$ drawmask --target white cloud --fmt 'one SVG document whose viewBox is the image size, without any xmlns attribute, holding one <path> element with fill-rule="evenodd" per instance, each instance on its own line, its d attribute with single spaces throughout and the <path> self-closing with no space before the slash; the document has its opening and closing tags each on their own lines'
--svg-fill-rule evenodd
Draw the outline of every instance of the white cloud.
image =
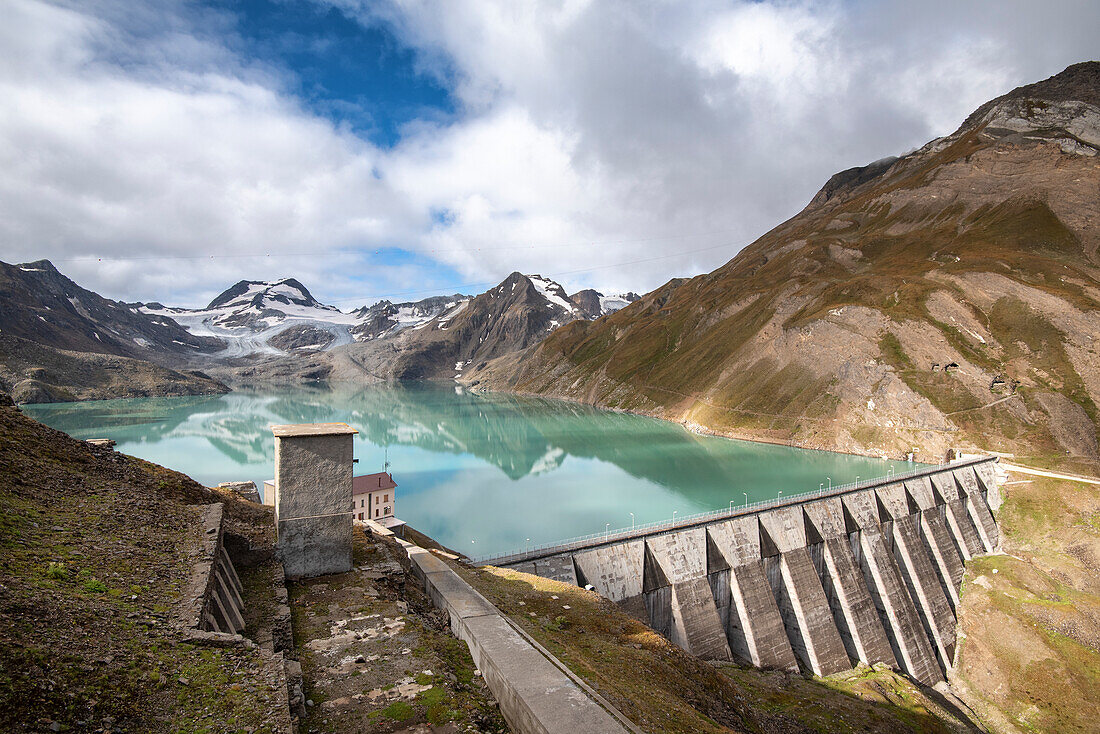
<svg viewBox="0 0 1100 734">
<path fill-rule="evenodd" d="M 257 81 L 245 67 L 211 68 L 155 67 L 136 70 L 96 61 L 90 49 L 110 41 L 115 29 L 76 10 L 17 0 L 10 5 L 0 76 L 0 94 L 6 101 L 0 113 L 0 235 L 7 255 L 138 257 L 271 253 L 260 261 L 144 261 L 104 265 L 84 260 L 58 264 L 78 280 L 126 297 L 171 297 L 145 285 L 145 277 L 183 298 L 216 290 L 239 277 L 273 275 L 292 264 L 305 280 L 326 281 L 335 263 L 330 257 L 283 259 L 285 253 L 322 253 L 411 235 L 417 215 L 372 173 L 381 155 L 365 142 L 302 109 L 293 98 Z"/>
<path fill-rule="evenodd" d="M 232 18 L 166 0 L 152 4 L 102 2 L 55 6 L 34 0 L 8 0 L 0 39 L 0 259 L 50 257 L 81 283 L 115 297 L 197 303 L 238 278 L 293 275 L 329 301 L 424 289 L 434 268 L 429 261 L 380 271 L 373 251 L 398 246 L 453 265 L 466 281 L 498 280 L 512 270 L 568 274 L 565 285 L 647 290 L 670 278 L 716 267 L 749 241 L 800 209 L 832 172 L 913 147 L 952 130 L 973 107 L 1013 86 L 1042 78 L 1092 53 L 1099 10 L 1093 3 L 1067 2 L 1061 8 L 1007 0 L 995 16 L 963 4 L 756 2 L 655 3 L 398 0 L 388 4 L 336 0 L 337 7 L 369 24 L 385 23 L 417 50 L 422 64 L 453 83 L 461 111 L 454 122 L 410 124 L 398 146 L 382 151 L 300 104 L 284 71 L 239 57 L 232 39 Z M 135 258 L 114 263 L 73 259 L 87 256 Z"/>
</svg>

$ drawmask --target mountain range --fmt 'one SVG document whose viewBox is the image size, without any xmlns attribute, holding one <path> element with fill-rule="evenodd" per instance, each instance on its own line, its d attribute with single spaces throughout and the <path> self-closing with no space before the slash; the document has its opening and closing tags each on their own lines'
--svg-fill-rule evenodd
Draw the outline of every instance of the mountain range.
<svg viewBox="0 0 1100 734">
<path fill-rule="evenodd" d="M 133 306 L 105 298 L 74 283 L 55 269 L 51 263 L 44 260 L 14 266 L 0 262 L 0 387 L 21 402 L 49 402 L 129 396 L 174 395 L 226 392 L 226 386 L 199 371 L 188 369 L 193 360 L 220 351 L 225 345 L 218 339 L 192 334 L 172 319 L 144 314 Z"/>
<path fill-rule="evenodd" d="M 475 359 L 483 361 L 538 342 L 561 324 L 603 316 L 639 298 L 635 293 L 610 296 L 588 289 L 569 297 L 559 284 L 537 275 L 513 274 L 500 285 L 477 298 L 456 294 L 400 303 L 382 301 L 347 312 L 319 302 L 299 280 L 239 281 L 200 309 L 170 307 L 158 302 L 122 304 L 79 287 L 46 260 L 16 265 L 0 264 L 0 386 L 23 403 L 158 394 L 201 394 L 228 390 L 207 372 L 225 379 L 314 379 L 333 376 L 335 365 L 371 365 L 370 372 L 379 379 L 450 378 Z M 362 368 L 350 371 L 362 378 Z"/>
<path fill-rule="evenodd" d="M 351 329 L 355 340 L 326 350 L 270 356 L 216 370 L 217 374 L 231 380 L 263 381 L 436 379 L 458 378 L 469 366 L 521 351 L 542 341 L 557 328 L 574 321 L 604 317 L 639 298 L 633 293 L 610 296 L 591 290 L 568 295 L 561 285 L 540 275 L 526 275 L 514 272 L 498 285 L 475 297 L 460 296 L 438 297 L 414 303 L 393 304 L 384 301 L 368 309 L 353 311 L 360 323 Z"/>
<path fill-rule="evenodd" d="M 968 446 L 1100 463 L 1097 438 L 1100 393 L 1100 62 L 1074 65 L 1050 79 L 1014 90 L 976 109 L 955 132 L 909 154 L 836 173 L 801 212 L 758 239 L 718 270 L 692 278 L 673 280 L 604 320 L 570 322 L 534 347 L 467 370 L 462 380 L 481 387 L 553 396 L 656 415 L 722 434 L 815 447 L 938 460 L 951 447 Z"/>
</svg>

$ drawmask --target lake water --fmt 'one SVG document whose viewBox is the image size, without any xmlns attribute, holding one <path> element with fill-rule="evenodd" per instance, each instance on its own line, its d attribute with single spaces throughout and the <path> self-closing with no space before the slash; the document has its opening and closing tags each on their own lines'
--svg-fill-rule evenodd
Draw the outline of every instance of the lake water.
<svg viewBox="0 0 1100 734">
<path fill-rule="evenodd" d="M 183 472 L 204 484 L 251 479 L 259 486 L 274 475 L 272 424 L 344 421 L 360 431 L 355 440 L 356 475 L 381 471 L 387 458 L 398 488 L 396 510 L 398 517 L 445 545 L 473 556 L 496 554 L 588 534 L 724 508 L 818 489 L 821 482 L 836 484 L 886 475 L 892 465 L 898 472 L 912 467 L 904 463 L 696 435 L 676 424 L 564 402 L 499 394 L 479 394 L 451 385 L 402 383 L 361 387 L 342 386 L 238 391 L 223 396 L 137 399 L 25 406 L 27 415 L 78 438 L 106 437 L 116 440 L 118 450 Z"/>
</svg>

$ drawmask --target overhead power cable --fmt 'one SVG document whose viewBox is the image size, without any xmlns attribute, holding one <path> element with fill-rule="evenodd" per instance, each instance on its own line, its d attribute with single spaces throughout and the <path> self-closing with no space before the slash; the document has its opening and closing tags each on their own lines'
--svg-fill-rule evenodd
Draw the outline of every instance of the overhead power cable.
<svg viewBox="0 0 1100 734">
<path fill-rule="evenodd" d="M 686 256 L 736 246 L 739 242 L 724 242 L 717 245 L 650 257 L 578 269 L 542 274 L 553 279 L 569 276 Z M 326 303 L 334 304 L 362 302 L 372 299 L 382 300 L 405 296 L 461 292 L 466 289 L 495 286 L 500 282 L 496 280 L 447 285 L 430 288 L 380 294 L 371 294 L 365 298 L 361 296 L 341 299 L 326 299 Z M 232 254 L 213 256 L 200 255 L 192 256 L 160 256 L 113 258 L 72 258 L 58 259 L 51 262 L 68 262 L 93 260 L 102 262 L 123 261 L 224 259 L 229 258 L 270 257 L 271 255 Z M 315 253 L 276 253 L 277 257 L 305 256 L 316 257 Z M 651 238 L 647 240 L 624 240 L 619 243 L 654 241 L 667 238 Z M 599 243 L 585 243 L 571 246 L 592 246 Z"/>
<path fill-rule="evenodd" d="M 422 250 L 409 250 L 398 247 L 364 248 L 360 250 L 336 250 L 331 255 L 358 255 L 372 251 L 376 254 L 390 250 L 399 250 L 412 253 L 431 254 L 493 252 L 525 250 L 571 249 L 582 247 L 643 243 L 669 240 L 675 241 L 728 234 L 737 230 L 718 230 L 718 231 L 629 239 L 579 242 L 563 244 L 483 246 L 443 248 L 429 248 Z M 51 262 L 137 262 L 163 260 L 211 260 L 286 257 L 317 257 L 317 251 L 297 252 L 281 252 L 260 251 L 244 253 L 214 253 L 175 255 L 117 256 L 80 256 L 61 258 L 51 258 Z"/>
<path fill-rule="evenodd" d="M 730 247 L 738 244 L 726 242 L 719 245 L 687 251 L 683 251 L 671 254 L 573 270 L 542 274 L 546 277 L 557 279 L 564 276 L 573 275 L 673 258 Z M 411 295 L 418 295 L 426 293 L 459 292 L 467 288 L 485 287 L 498 285 L 500 281 L 486 281 L 458 285 L 442 286 L 434 288 L 399 292 L 369 296 L 380 300 Z M 328 303 L 337 303 L 360 302 L 363 298 L 353 298 L 329 300 Z"/>
</svg>

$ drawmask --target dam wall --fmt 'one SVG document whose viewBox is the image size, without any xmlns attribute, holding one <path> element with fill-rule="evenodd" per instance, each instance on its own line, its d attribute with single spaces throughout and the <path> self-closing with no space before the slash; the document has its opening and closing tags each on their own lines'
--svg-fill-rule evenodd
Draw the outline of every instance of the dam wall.
<svg viewBox="0 0 1100 734">
<path fill-rule="evenodd" d="M 852 668 L 859 663 L 884 663 L 929 686 L 943 680 L 953 661 L 956 637 L 956 613 L 965 560 L 998 550 L 1001 538 L 991 511 L 1001 505 L 994 458 L 982 458 L 795 497 L 763 507 L 744 508 L 656 528 L 622 532 L 490 560 L 484 562 L 595 589 L 691 653 L 707 659 L 734 659 L 757 666 L 827 675 Z"/>
</svg>

